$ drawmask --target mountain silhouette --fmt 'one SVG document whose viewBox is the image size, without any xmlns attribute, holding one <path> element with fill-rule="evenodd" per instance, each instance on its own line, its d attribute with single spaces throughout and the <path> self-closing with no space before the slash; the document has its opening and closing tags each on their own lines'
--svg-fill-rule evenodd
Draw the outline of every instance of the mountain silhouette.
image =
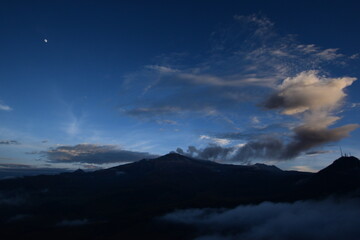
<svg viewBox="0 0 360 240">
<path fill-rule="evenodd" d="M 346 193 L 350 191 L 354 190 L 360 187 L 360 161 L 357 157 L 349 156 L 345 157 L 343 156 L 336 160 L 329 166 L 321 170 L 312 177 L 306 185 L 312 195 L 315 195 L 315 192 L 320 195 L 334 194 L 337 193 Z"/>
<path fill-rule="evenodd" d="M 323 197 L 333 194 L 342 194 L 354 191 L 360 187 L 360 161 L 354 157 L 341 157 L 332 164 L 317 173 L 311 173 L 292 171 L 284 171 L 274 166 L 259 164 L 244 166 L 218 163 L 192 158 L 175 153 L 171 153 L 154 159 L 145 159 L 132 163 L 92 172 L 85 172 L 81 170 L 54 175 L 43 175 L 4 180 L 0 181 L 0 230 L 5 238 L 15 238 L 60 239 L 68 238 L 75 239 L 142 239 L 152 237 L 156 239 L 192 239 L 191 230 L 175 228 L 156 222 L 156 218 L 176 209 L 201 208 L 228 208 L 243 204 L 256 204 L 264 201 L 285 202 Z"/>
<path fill-rule="evenodd" d="M 352 156 L 346 157 L 343 156 L 333 162 L 332 164 L 325 168 L 319 171 L 319 174 L 339 174 L 343 173 L 345 174 L 360 173 L 360 160 L 357 158 Z"/>
</svg>

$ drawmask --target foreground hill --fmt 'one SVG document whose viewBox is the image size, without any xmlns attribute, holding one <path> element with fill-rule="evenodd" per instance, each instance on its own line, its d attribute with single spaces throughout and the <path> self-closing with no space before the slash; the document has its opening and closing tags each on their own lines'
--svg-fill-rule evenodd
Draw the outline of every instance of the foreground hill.
<svg viewBox="0 0 360 240">
<path fill-rule="evenodd" d="M 0 181 L 0 228 L 5 238 L 21 237 L 26 238 L 47 238 L 98 239 L 120 239 L 142 238 L 153 235 L 157 239 L 191 239 L 190 230 L 171 230 L 171 226 L 162 226 L 153 219 L 176 209 L 220 207 L 232 207 L 242 204 L 253 204 L 265 201 L 282 202 L 324 197 L 330 194 L 347 193 L 360 188 L 360 161 L 354 157 L 342 157 L 326 168 L 315 174 L 292 171 L 283 171 L 273 166 L 258 164 L 247 166 L 229 165 L 191 158 L 173 153 L 154 159 L 146 159 L 133 163 L 93 172 L 78 171 L 50 176 L 45 175 Z"/>
</svg>

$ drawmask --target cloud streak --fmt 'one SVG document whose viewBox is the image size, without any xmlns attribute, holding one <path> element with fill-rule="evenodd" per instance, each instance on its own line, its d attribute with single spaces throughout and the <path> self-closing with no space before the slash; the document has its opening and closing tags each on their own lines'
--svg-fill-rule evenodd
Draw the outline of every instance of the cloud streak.
<svg viewBox="0 0 360 240">
<path fill-rule="evenodd" d="M 20 144 L 18 141 L 14 140 L 0 140 L 0 145 L 13 145 L 16 144 L 14 145 Z"/>
<path fill-rule="evenodd" d="M 121 149 L 114 145 L 108 145 L 86 144 L 79 144 L 72 146 L 61 146 L 54 148 L 41 152 L 41 154 L 47 158 L 50 162 L 57 163 L 84 163 L 101 164 L 123 162 L 132 162 L 140 160 L 146 158 L 153 158 L 158 156 L 149 153 L 143 152 L 139 152 Z"/>
</svg>

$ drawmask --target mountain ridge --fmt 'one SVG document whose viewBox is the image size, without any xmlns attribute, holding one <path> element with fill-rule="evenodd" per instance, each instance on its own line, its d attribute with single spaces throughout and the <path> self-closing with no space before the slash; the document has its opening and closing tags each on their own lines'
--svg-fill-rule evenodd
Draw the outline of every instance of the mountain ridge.
<svg viewBox="0 0 360 240">
<path fill-rule="evenodd" d="M 358 159 L 340 158 L 326 168 L 330 170 L 311 173 L 291 171 L 284 171 L 273 166 L 258 164 L 246 166 L 225 164 L 190 158 L 186 156 L 171 153 L 154 159 L 144 159 L 139 161 L 110 168 L 91 172 L 77 171 L 55 175 L 43 175 L 4 180 L 0 180 L 0 232 L 13 238 L 15 232 L 18 238 L 29 238 L 46 239 L 50 237 L 57 239 L 63 239 L 77 234 L 87 240 L 95 235 L 97 239 L 143 239 L 147 237 L 147 232 L 156 239 L 176 239 L 177 235 L 169 230 L 168 235 L 161 237 L 153 224 L 154 219 L 176 209 L 203 208 L 231 208 L 244 204 L 257 204 L 265 201 L 276 202 L 293 202 L 299 200 L 323 198 L 333 194 L 347 194 L 360 188 L 360 178 L 358 172 Z M 84 226 L 58 227 L 63 221 L 89 224 Z M 17 221 L 10 220 L 18 216 L 29 216 Z M 130 229 L 138 229 L 140 225 L 142 230 L 141 234 Z"/>
</svg>

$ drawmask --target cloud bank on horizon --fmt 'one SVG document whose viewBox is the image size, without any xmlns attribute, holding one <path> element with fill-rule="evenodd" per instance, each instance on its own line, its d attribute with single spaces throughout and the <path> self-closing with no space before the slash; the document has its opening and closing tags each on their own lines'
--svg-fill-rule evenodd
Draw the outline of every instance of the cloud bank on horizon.
<svg viewBox="0 0 360 240">
<path fill-rule="evenodd" d="M 47 158 L 49 162 L 56 163 L 83 163 L 96 164 L 119 163 L 125 163 L 132 162 L 147 158 L 154 158 L 158 156 L 156 155 L 145 152 L 139 152 L 121 149 L 115 145 L 109 145 L 87 144 L 78 144 L 74 146 L 60 146 L 52 148 L 47 151 L 40 152 L 41 155 Z"/>
</svg>

